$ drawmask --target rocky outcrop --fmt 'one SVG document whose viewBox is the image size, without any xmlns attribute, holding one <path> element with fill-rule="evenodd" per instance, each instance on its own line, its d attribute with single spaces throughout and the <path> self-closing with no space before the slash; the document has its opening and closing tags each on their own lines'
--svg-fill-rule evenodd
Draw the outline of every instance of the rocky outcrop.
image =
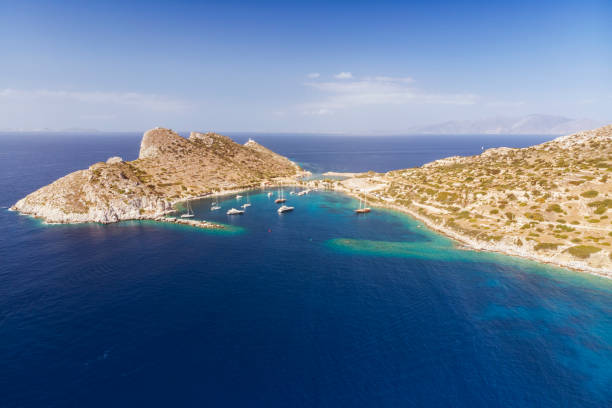
<svg viewBox="0 0 612 408">
<path fill-rule="evenodd" d="M 171 211 L 175 202 L 221 191 L 255 186 L 278 177 L 294 177 L 300 168 L 289 160 L 262 147 L 257 149 L 241 146 L 223 135 L 193 132 L 188 140 L 169 129 L 155 128 L 144 133 L 140 148 L 139 159 L 126 163 L 119 157 L 111 157 L 105 162 L 95 163 L 87 169 L 74 172 L 30 194 L 16 203 L 11 209 L 27 214 L 42 218 L 48 222 L 63 223 L 93 222 L 108 223 L 131 219 L 153 219 Z"/>
<path fill-rule="evenodd" d="M 106 164 L 115 164 L 123 162 L 123 160 L 121 157 L 117 156 L 114 156 L 107 159 Z"/>
</svg>

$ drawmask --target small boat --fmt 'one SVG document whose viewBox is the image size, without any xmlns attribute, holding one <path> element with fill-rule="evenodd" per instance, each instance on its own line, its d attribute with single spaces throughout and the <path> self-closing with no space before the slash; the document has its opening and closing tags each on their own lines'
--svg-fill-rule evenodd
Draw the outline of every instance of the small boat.
<svg viewBox="0 0 612 408">
<path fill-rule="evenodd" d="M 228 215 L 239 215 L 244 214 L 244 210 L 240 210 L 233 208 L 232 208 L 225 213 Z"/>
<path fill-rule="evenodd" d="M 368 213 L 372 211 L 371 210 L 367 205 L 366 197 L 364 191 L 363 200 L 360 199 L 360 204 L 359 209 L 357 209 L 356 208 L 355 213 L 360 214 Z"/>
<path fill-rule="evenodd" d="M 283 206 L 279 207 L 277 211 L 278 213 L 282 213 L 289 212 L 294 210 L 294 207 L 290 206 L 282 205 Z"/>
<path fill-rule="evenodd" d="M 239 199 L 243 197 L 242 195 L 236 195 L 236 199 Z"/>
<path fill-rule="evenodd" d="M 278 196 L 280 197 L 276 199 L 275 202 L 277 204 L 286 202 L 286 200 L 284 197 L 283 190 L 281 186 L 279 184 L 279 191 Z"/>
<path fill-rule="evenodd" d="M 244 209 L 251 206 L 250 199 L 250 197 L 248 193 L 247 194 L 247 202 L 242 205 L 241 207 Z"/>
<path fill-rule="evenodd" d="M 181 218 L 190 218 L 194 217 L 194 214 L 191 206 L 189 201 L 187 201 L 187 213 L 181 215 Z"/>
<path fill-rule="evenodd" d="M 213 205 L 211 208 L 211 211 L 215 211 L 216 210 L 221 209 L 221 207 L 217 205 Z"/>
<path fill-rule="evenodd" d="M 267 195 L 269 197 L 273 196 L 273 193 L 272 192 L 268 192 Z"/>
</svg>

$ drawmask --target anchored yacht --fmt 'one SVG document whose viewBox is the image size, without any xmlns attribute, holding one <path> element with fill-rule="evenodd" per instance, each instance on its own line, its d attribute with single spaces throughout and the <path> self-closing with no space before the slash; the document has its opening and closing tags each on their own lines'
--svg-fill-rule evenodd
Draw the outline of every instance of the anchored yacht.
<svg viewBox="0 0 612 408">
<path fill-rule="evenodd" d="M 363 200 L 360 199 L 360 204 L 359 208 L 355 210 L 355 213 L 360 214 L 368 213 L 372 211 L 371 210 L 367 205 L 366 196 L 364 191 L 363 198 Z"/>
<path fill-rule="evenodd" d="M 289 212 L 294 210 L 294 207 L 290 206 L 282 205 L 283 206 L 279 207 L 277 211 L 278 213 L 282 213 Z"/>
<path fill-rule="evenodd" d="M 279 185 L 279 191 L 278 196 L 280 197 L 276 199 L 275 202 L 276 203 L 282 203 L 286 202 L 286 199 L 284 197 L 282 186 Z"/>
<path fill-rule="evenodd" d="M 189 201 L 186 202 L 187 206 L 187 213 L 181 215 L 181 218 L 190 218 L 194 217 L 194 214 L 191 206 Z"/>
<path fill-rule="evenodd" d="M 225 213 L 228 215 L 239 215 L 244 214 L 245 211 L 244 210 L 240 210 L 233 208 L 232 208 Z"/>
</svg>

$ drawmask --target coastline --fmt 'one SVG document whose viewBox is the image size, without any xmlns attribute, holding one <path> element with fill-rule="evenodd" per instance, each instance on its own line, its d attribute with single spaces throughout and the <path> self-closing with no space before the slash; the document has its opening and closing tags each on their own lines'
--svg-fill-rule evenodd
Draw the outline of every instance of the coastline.
<svg viewBox="0 0 612 408">
<path fill-rule="evenodd" d="M 612 279 L 612 271 L 594 268 L 574 263 L 559 262 L 544 255 L 528 253 L 527 251 L 516 251 L 512 248 L 505 247 L 501 245 L 488 244 L 483 242 L 474 240 L 464 236 L 446 227 L 436 224 L 431 220 L 405 207 L 377 201 L 368 203 L 373 207 L 384 208 L 400 212 L 406 214 L 412 218 L 421 222 L 429 229 L 446 237 L 458 243 L 457 248 L 463 250 L 482 251 L 498 253 L 504 255 L 517 257 L 582 273 L 586 273 L 608 279 Z M 331 190 L 345 194 L 356 199 L 360 199 L 358 195 L 346 189 L 335 187 Z"/>
<path fill-rule="evenodd" d="M 266 184 L 243 186 L 192 197 L 181 198 L 170 202 L 172 210 L 166 210 L 153 214 L 140 216 L 139 215 L 102 222 L 98 220 L 88 219 L 73 219 L 63 222 L 51 222 L 41 215 L 42 211 L 30 211 L 16 208 L 15 205 L 6 208 L 9 211 L 40 220 L 47 225 L 83 224 L 96 223 L 106 225 L 126 221 L 150 221 L 179 224 L 198 228 L 209 229 L 224 229 L 224 225 L 204 220 L 199 220 L 185 219 L 178 217 L 167 216 L 179 212 L 175 208 L 176 204 L 208 198 L 218 197 L 247 192 L 253 190 L 270 188 L 275 190 L 276 186 L 270 182 Z M 284 178 L 281 182 L 283 186 L 305 186 L 299 183 L 299 179 L 311 175 L 309 171 L 301 171 L 293 176 Z"/>
<path fill-rule="evenodd" d="M 457 249 L 492 252 L 517 257 L 582 273 L 586 273 L 600 277 L 612 279 L 612 271 L 590 267 L 576 262 L 559 262 L 545 255 L 535 254 L 525 251 L 517 251 L 513 248 L 475 240 L 460 234 L 447 227 L 440 225 L 410 209 L 399 205 L 377 201 L 368 202 L 372 207 L 383 208 L 403 213 L 423 223 L 427 228 L 452 240 L 457 244 Z M 146 220 L 159 222 L 172 223 L 207 229 L 224 229 L 223 225 L 204 220 L 193 220 L 166 216 L 177 211 L 172 210 L 150 216 L 137 217 L 104 223 L 103 224 L 134 220 Z M 260 189 L 277 188 L 272 185 L 251 186 L 219 191 L 204 195 L 176 200 L 172 202 L 173 206 L 178 203 L 208 198 L 224 196 Z M 322 189 L 315 185 L 315 180 L 300 182 L 295 178 L 285 180 L 283 186 L 297 186 L 315 189 Z M 20 214 L 43 220 L 47 225 L 89 223 L 96 221 L 85 221 L 58 223 L 45 222 L 44 218 L 9 207 L 7 211 L 14 211 Z M 335 184 L 331 187 L 327 186 L 323 189 L 347 195 L 359 200 L 358 195 Z"/>
</svg>

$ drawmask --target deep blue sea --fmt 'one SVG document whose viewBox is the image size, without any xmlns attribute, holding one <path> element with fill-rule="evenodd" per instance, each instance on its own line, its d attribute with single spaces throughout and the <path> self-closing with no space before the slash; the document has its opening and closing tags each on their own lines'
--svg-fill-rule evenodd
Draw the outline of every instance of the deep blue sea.
<svg viewBox="0 0 612 408">
<path fill-rule="evenodd" d="M 316 192 L 302 197 L 288 196 L 296 211 L 281 216 L 263 190 L 253 190 L 247 195 L 252 205 L 243 216 L 227 217 L 224 210 L 242 203 L 232 196 L 221 200 L 222 211 L 210 212 L 211 199 L 193 203 L 196 217 L 228 224 L 227 231 L 210 231 L 150 222 L 126 222 L 110 225 L 48 225 L 5 209 L 17 199 L 65 174 L 117 154 L 128 160 L 137 157 L 140 134 L 84 135 L 0 134 L 0 309 L 0 407 L 120 407 L 149 406 L 230 407 L 397 407 L 404 406 L 477 407 L 603 407 L 612 405 L 612 281 L 501 255 L 462 250 L 403 214 L 377 209 L 365 216 L 354 216 L 355 200 L 332 192 Z M 483 136 L 465 137 L 358 137 L 319 135 L 238 136 L 232 135 L 240 142 L 250 136 L 317 173 L 325 171 L 381 171 L 413 166 L 448 155 L 478 153 L 482 146 L 525 146 L 548 139 L 544 137 Z"/>
</svg>

